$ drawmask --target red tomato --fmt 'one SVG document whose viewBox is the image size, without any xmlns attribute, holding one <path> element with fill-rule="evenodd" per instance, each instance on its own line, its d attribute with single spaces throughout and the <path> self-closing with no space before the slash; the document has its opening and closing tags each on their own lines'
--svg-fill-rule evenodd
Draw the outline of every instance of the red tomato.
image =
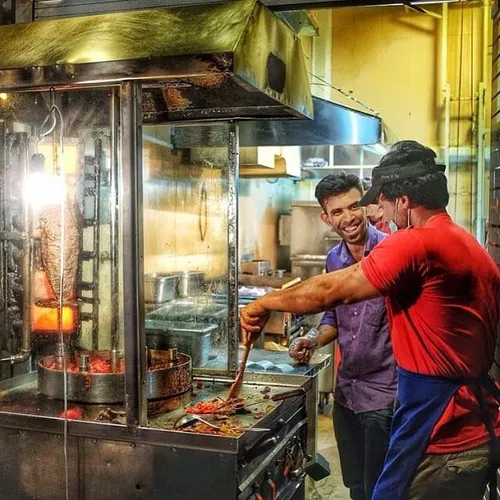
<svg viewBox="0 0 500 500">
<path fill-rule="evenodd" d="M 207 414 L 216 412 L 220 407 L 218 404 L 209 402 L 200 402 L 195 405 L 187 409 L 186 410 L 187 413 L 196 414 Z"/>
<path fill-rule="evenodd" d="M 61 418 L 65 418 L 73 420 L 78 420 L 83 418 L 84 414 L 83 410 L 81 408 L 77 407 L 72 407 L 74 408 L 68 408 L 66 412 L 63 411 L 59 416 Z"/>
<path fill-rule="evenodd" d="M 110 363 L 104 360 L 100 359 L 96 359 L 90 363 L 90 372 L 93 373 L 111 373 L 111 368 Z"/>
</svg>

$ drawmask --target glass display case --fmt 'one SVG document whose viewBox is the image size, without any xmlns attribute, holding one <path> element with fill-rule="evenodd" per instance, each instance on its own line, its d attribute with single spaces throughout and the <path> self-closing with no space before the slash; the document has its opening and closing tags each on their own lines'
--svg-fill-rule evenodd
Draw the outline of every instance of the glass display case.
<svg viewBox="0 0 500 500">
<path fill-rule="evenodd" d="M 131 185 L 120 166 L 119 120 L 128 118 L 117 87 L 11 93 L 0 104 L 5 152 L 2 168 L 2 253 L 1 321 L 9 333 L 1 338 L 5 360 L 15 368 L 4 379 L 23 371 L 15 391 L 7 391 L 0 399 L 0 410 L 99 422 L 125 423 L 126 377 L 125 306 L 122 277 L 130 276 L 123 261 L 124 249 L 129 263 L 132 259 L 140 282 L 135 290 L 139 299 L 138 317 L 144 317 L 145 349 L 136 348 L 136 364 L 129 366 L 135 377 L 141 363 L 147 387 L 142 396 L 151 414 L 160 399 L 177 398 L 165 406 L 181 405 L 191 394 L 191 368 L 229 374 L 235 370 L 237 341 L 234 310 L 235 266 L 230 274 L 230 256 L 235 250 L 235 198 L 228 185 L 235 182 L 236 167 L 234 163 L 235 125 L 224 123 L 181 125 L 145 125 L 134 147 L 142 161 L 142 179 L 135 169 L 137 184 L 131 197 L 141 200 L 130 236 L 144 257 L 138 259 L 124 248 L 124 219 L 130 220 L 124 197 Z M 132 105 L 139 109 L 141 86 L 135 88 L 138 94 Z M 142 231 L 142 240 L 137 242 L 137 230 Z"/>
<path fill-rule="evenodd" d="M 117 89 L 110 87 L 83 90 L 47 91 L 9 93 L 0 103 L 0 126 L 5 160 L 0 164 L 2 228 L 1 248 L 2 274 L 0 320 L 3 324 L 2 349 L 12 368 L 4 378 L 24 372 L 15 391 L 5 393 L 0 400 L 0 409 L 53 417 L 69 415 L 95 419 L 101 409 L 94 407 L 86 412 L 67 410 L 71 402 L 123 404 L 125 399 L 124 380 L 123 327 L 121 323 L 119 217 L 116 200 L 118 195 L 117 139 L 113 113 Z"/>
<path fill-rule="evenodd" d="M 0 465 L 3 488 L 13 498 L 105 500 L 118 498 L 161 499 L 167 491 L 173 500 L 206 496 L 225 500 L 254 498 L 256 488 L 273 486 L 277 498 L 303 498 L 303 469 L 308 429 L 305 394 L 313 385 L 308 377 L 271 374 L 247 374 L 239 401 L 250 407 L 231 407 L 223 425 L 200 426 L 200 422 L 179 423 L 191 406 L 213 400 L 225 402 L 238 365 L 238 265 L 237 238 L 238 120 L 249 118 L 302 118 L 310 116 L 311 100 L 300 44 L 292 32 L 258 1 L 245 0 L 212 6 L 158 10 L 36 22 L 25 26 L 0 27 L 0 164 L 0 406 L 0 438 L 6 459 Z M 294 471 L 286 478 L 280 469 Z"/>
</svg>

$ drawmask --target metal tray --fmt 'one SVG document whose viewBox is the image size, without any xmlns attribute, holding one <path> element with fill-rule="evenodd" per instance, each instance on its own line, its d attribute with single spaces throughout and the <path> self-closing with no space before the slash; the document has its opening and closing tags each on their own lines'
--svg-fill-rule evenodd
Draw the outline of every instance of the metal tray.
<svg viewBox="0 0 500 500">
<path fill-rule="evenodd" d="M 211 339 L 218 329 L 217 324 L 211 324 L 146 320 L 147 346 L 151 349 L 156 349 L 165 350 L 171 348 L 177 348 L 179 352 L 183 352 L 192 357 L 192 366 L 196 368 L 204 367 L 208 363 Z"/>
<path fill-rule="evenodd" d="M 145 302 L 150 303 L 162 303 L 170 301 L 174 299 L 178 296 L 178 287 L 180 276 L 177 274 L 146 274 L 144 281 L 144 290 Z"/>
<path fill-rule="evenodd" d="M 190 297 L 202 295 L 205 291 L 205 275 L 203 272 L 191 271 L 184 271 L 178 274 L 179 278 L 178 290 L 179 292 L 179 297 Z"/>
<path fill-rule="evenodd" d="M 147 314 L 147 320 L 156 320 L 173 322 L 206 323 L 204 322 L 215 323 L 221 323 L 227 321 L 227 306 L 215 303 L 207 304 L 199 304 L 192 302 L 184 302 L 179 300 L 175 300 Z"/>
</svg>

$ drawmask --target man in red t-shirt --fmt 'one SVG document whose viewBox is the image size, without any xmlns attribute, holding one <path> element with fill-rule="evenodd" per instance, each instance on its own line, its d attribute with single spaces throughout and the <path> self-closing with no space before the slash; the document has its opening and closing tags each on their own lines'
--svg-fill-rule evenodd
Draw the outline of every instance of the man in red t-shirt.
<svg viewBox="0 0 500 500">
<path fill-rule="evenodd" d="M 361 301 L 382 295 L 386 297 L 394 353 L 398 368 L 398 406 L 394 418 L 391 440 L 384 469 L 373 494 L 372 500 L 481 500 L 488 480 L 492 478 L 497 465 L 497 441 L 494 434 L 500 435 L 500 421 L 497 401 L 498 391 L 488 376 L 494 357 L 499 314 L 500 276 L 497 266 L 477 241 L 466 231 L 455 224 L 445 210 L 449 198 L 443 165 L 436 164 L 434 151 L 413 141 L 403 141 L 393 146 L 372 173 L 372 188 L 363 196 L 362 204 L 378 203 L 384 210 L 384 218 L 394 232 L 358 263 L 346 269 L 312 278 L 295 287 L 270 294 L 247 306 L 241 313 L 241 327 L 250 334 L 260 331 L 270 312 L 276 310 L 303 314 L 323 311 L 339 304 Z"/>
</svg>

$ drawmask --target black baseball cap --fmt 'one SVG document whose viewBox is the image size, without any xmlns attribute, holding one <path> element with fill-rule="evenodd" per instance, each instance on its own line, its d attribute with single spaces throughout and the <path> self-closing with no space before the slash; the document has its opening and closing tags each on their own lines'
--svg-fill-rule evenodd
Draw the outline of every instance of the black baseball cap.
<svg viewBox="0 0 500 500">
<path fill-rule="evenodd" d="M 402 141 L 394 146 L 381 160 L 379 164 L 372 171 L 371 186 L 369 190 L 365 193 L 360 202 L 361 206 L 377 203 L 381 187 L 385 184 L 395 181 L 419 177 L 431 173 L 445 172 L 446 166 L 435 162 L 435 153 L 430 149 L 414 141 Z"/>
</svg>

